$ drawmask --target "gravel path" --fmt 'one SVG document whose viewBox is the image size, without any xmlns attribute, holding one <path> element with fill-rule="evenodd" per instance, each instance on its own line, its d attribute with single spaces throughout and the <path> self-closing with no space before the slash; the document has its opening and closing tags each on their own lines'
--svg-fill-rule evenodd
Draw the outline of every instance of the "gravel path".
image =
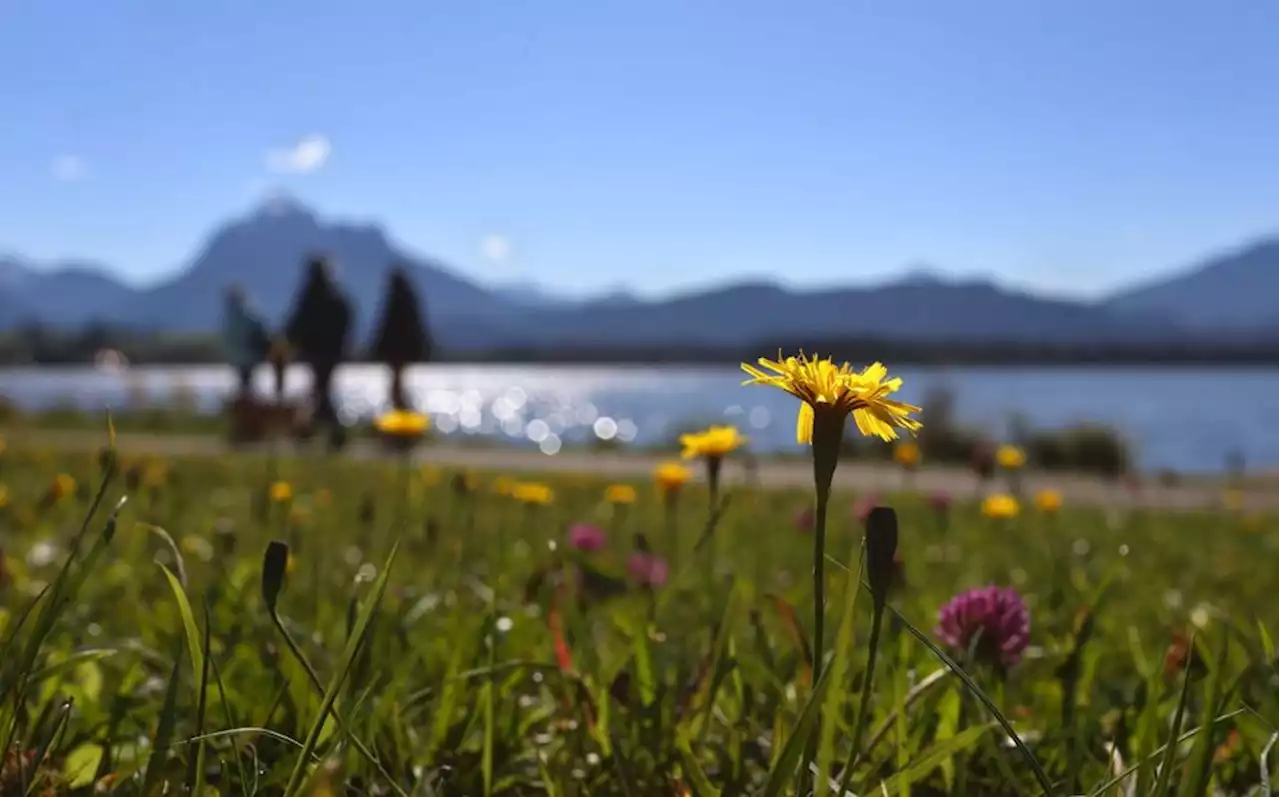
<svg viewBox="0 0 1280 797">
<path fill-rule="evenodd" d="M 533 451 L 510 448 L 465 447 L 434 443 L 415 452 L 416 461 L 450 467 L 517 472 L 567 472 L 619 478 L 647 476 L 662 458 L 654 455 L 563 451 L 552 457 Z M 1223 491 L 1220 483 L 1197 481 L 1171 486 L 1147 483 L 1134 493 L 1120 484 L 1090 476 L 1028 472 L 1023 475 L 1024 490 L 1028 493 L 1044 488 L 1058 489 L 1069 504 L 1136 505 L 1170 509 L 1216 507 L 1222 505 Z M 233 448 L 217 437 L 207 436 L 120 433 L 117 448 L 126 453 L 215 456 L 235 452 L 266 452 L 264 445 Z M 805 460 L 759 460 L 753 477 L 739 461 L 726 465 L 725 482 L 740 482 L 751 477 L 767 485 L 805 487 L 812 483 L 812 466 Z M 844 461 L 835 474 L 836 489 L 889 492 L 904 489 L 904 474 L 894 466 Z M 927 492 L 941 491 L 956 496 L 974 495 L 980 489 L 977 479 L 969 470 L 950 467 L 926 467 L 915 473 L 909 484 L 912 491 Z M 106 437 L 83 432 L 8 429 L 3 434 L 13 443 L 30 443 L 61 450 L 92 450 L 104 444 Z M 1261 478 L 1252 478 L 1243 495 L 1245 509 L 1274 509 L 1277 505 L 1277 480 L 1274 473 Z M 359 459 L 392 456 L 374 441 L 356 440 L 349 444 L 342 455 Z M 281 444 L 281 452 L 321 451 L 321 447 L 297 449 L 289 443 Z"/>
</svg>

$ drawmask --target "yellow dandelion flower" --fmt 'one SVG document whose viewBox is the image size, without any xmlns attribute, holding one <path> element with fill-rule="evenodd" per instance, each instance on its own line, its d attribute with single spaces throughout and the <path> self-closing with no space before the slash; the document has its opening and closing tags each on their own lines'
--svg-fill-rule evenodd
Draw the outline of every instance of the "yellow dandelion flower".
<svg viewBox="0 0 1280 797">
<path fill-rule="evenodd" d="M 701 457 L 720 459 L 747 443 L 748 438 L 740 434 L 737 428 L 732 426 L 713 426 L 701 432 L 681 435 L 680 442 L 683 448 L 682 456 L 686 459 Z"/>
<path fill-rule="evenodd" d="M 1035 497 L 1035 503 L 1038 510 L 1043 513 L 1051 515 L 1059 512 L 1063 503 L 1063 496 L 1059 491 L 1051 489 L 1045 489 L 1038 492 Z"/>
<path fill-rule="evenodd" d="M 61 473 L 56 476 L 51 485 L 50 490 L 50 496 L 52 500 L 57 501 L 66 496 L 73 494 L 76 488 L 76 480 L 70 475 L 65 473 Z"/>
<path fill-rule="evenodd" d="M 402 410 L 393 410 L 378 417 L 375 421 L 375 426 L 381 433 L 393 437 L 410 439 L 420 437 L 430 428 L 430 419 L 425 414 Z"/>
<path fill-rule="evenodd" d="M 1018 447 L 1011 445 L 1002 445 L 997 449 L 996 460 L 1000 467 L 1007 470 L 1018 470 L 1025 466 L 1026 462 L 1025 453 Z"/>
<path fill-rule="evenodd" d="M 607 502 L 617 505 L 628 504 L 634 504 L 637 499 L 637 494 L 635 488 L 630 485 L 624 484 L 614 484 L 607 487 L 605 491 L 605 498 Z"/>
<path fill-rule="evenodd" d="M 276 481 L 269 487 L 269 497 L 274 502 L 281 503 L 286 502 L 291 500 L 293 496 L 293 490 L 290 484 L 286 481 Z"/>
<path fill-rule="evenodd" d="M 1020 506 L 1016 498 L 1007 494 L 993 494 L 984 499 L 981 506 L 982 513 L 989 518 L 998 519 L 1011 519 L 1017 517 L 1020 511 Z"/>
<path fill-rule="evenodd" d="M 912 442 L 908 441 L 904 441 L 895 446 L 894 451 L 894 460 L 902 467 L 908 469 L 913 469 L 919 466 L 922 459 L 922 454 L 919 446 Z"/>
<path fill-rule="evenodd" d="M 681 464 L 674 462 L 665 462 L 657 466 L 654 471 L 654 478 L 659 487 L 665 494 L 677 490 L 687 483 L 691 477 L 691 472 Z"/>
<path fill-rule="evenodd" d="M 783 359 L 780 352 L 778 361 L 760 358 L 758 364 L 772 374 L 746 363 L 740 367 L 753 378 L 745 381 L 744 385 L 758 384 L 778 387 L 803 401 L 798 414 L 796 432 L 797 443 L 812 444 L 815 413 L 822 413 L 825 418 L 833 420 L 852 415 L 859 431 L 865 436 L 875 436 L 887 441 L 897 439 L 899 428 L 913 433 L 921 427 L 921 423 L 909 416 L 920 411 L 919 407 L 889 399 L 889 395 L 901 388 L 901 378 L 887 378 L 887 368 L 877 361 L 858 373 L 847 362 L 837 367 L 829 358 L 798 356 Z"/>
<path fill-rule="evenodd" d="M 526 482 L 520 482 L 512 486 L 511 496 L 525 505 L 546 505 L 551 503 L 554 497 L 554 493 L 550 487 L 542 483 Z"/>
</svg>

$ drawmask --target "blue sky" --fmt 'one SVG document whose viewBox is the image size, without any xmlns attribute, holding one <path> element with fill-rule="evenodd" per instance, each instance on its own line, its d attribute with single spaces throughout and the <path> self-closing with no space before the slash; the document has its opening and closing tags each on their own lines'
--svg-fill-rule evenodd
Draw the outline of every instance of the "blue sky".
<svg viewBox="0 0 1280 797">
<path fill-rule="evenodd" d="M 763 274 L 802 284 L 881 281 L 922 262 L 950 274 L 989 274 L 1023 287 L 1090 297 L 1277 228 L 1277 5 L 1259 0 L 1012 0 L 946 1 L 604 0 L 298 2 L 294 0 L 222 0 L 215 2 L 11 0 L 0 7 L 0 87 L 5 121 L 0 140 L 0 249 L 36 258 L 93 257 L 132 281 L 148 281 L 181 266 L 218 222 L 250 210 L 272 191 L 289 191 L 328 215 L 380 221 L 410 250 L 438 256 L 483 281 L 527 280 L 578 293 L 625 283 L 650 293 Z"/>
</svg>

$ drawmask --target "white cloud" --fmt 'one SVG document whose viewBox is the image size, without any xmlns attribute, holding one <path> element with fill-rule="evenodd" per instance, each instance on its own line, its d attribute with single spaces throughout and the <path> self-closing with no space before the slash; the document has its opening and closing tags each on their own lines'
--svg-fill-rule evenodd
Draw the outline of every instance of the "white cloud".
<svg viewBox="0 0 1280 797">
<path fill-rule="evenodd" d="M 62 181 L 74 181 L 82 179 L 86 175 L 87 167 L 83 160 L 78 156 L 67 154 L 56 157 L 52 165 L 52 172 L 55 179 Z"/>
<path fill-rule="evenodd" d="M 313 172 L 323 167 L 331 154 L 331 144 L 328 138 L 321 134 L 310 134 L 297 141 L 292 147 L 269 150 L 266 156 L 266 165 L 270 171 L 280 173 L 293 173 L 304 174 Z"/>
<path fill-rule="evenodd" d="M 511 246 L 510 241 L 505 235 L 494 233 L 484 235 L 480 242 L 480 251 L 483 257 L 496 266 L 502 266 L 507 260 L 511 253 Z"/>
</svg>

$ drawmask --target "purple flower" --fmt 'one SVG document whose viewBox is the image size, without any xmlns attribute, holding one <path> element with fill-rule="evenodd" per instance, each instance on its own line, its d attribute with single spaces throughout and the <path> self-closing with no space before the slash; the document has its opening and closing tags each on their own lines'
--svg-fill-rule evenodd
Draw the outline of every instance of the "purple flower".
<svg viewBox="0 0 1280 797">
<path fill-rule="evenodd" d="M 606 537 L 604 531 L 598 527 L 588 523 L 576 523 L 569 530 L 569 542 L 571 546 L 580 551 L 591 552 L 602 550 L 606 544 Z"/>
<path fill-rule="evenodd" d="M 628 563 L 628 570 L 632 579 L 642 586 L 650 588 L 657 588 L 662 586 L 666 583 L 668 575 L 668 566 L 664 559 L 654 554 L 642 552 L 635 552 L 630 557 Z"/>
<path fill-rule="evenodd" d="M 981 660 L 1005 668 L 1017 665 L 1029 641 L 1030 624 L 1028 609 L 1015 589 L 989 586 L 966 591 L 956 596 L 941 609 L 935 634 L 953 649 L 962 652 L 968 652 L 976 639 L 976 657 Z"/>
<path fill-rule="evenodd" d="M 796 530 L 804 532 L 812 532 L 814 528 L 815 518 L 813 509 L 809 507 L 804 507 L 797 512 L 794 517 L 794 523 Z"/>
</svg>

